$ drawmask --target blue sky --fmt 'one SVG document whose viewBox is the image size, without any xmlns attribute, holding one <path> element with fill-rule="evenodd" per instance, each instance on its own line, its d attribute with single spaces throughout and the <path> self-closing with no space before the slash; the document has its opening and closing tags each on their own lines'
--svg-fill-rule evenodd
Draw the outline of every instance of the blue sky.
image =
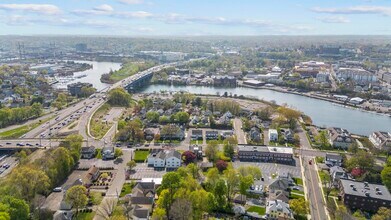
<svg viewBox="0 0 391 220">
<path fill-rule="evenodd" d="M 0 35 L 14 34 L 23 35 L 49 34 L 86 35 L 121 35 L 126 36 L 193 35 L 336 35 L 387 35 L 391 34 L 391 0 L 242 0 L 0 0 Z"/>
</svg>

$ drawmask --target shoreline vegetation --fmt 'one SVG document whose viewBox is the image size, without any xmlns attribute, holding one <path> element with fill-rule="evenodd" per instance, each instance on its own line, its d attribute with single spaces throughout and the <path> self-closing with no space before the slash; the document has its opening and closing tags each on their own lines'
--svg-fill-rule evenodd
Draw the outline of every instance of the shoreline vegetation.
<svg viewBox="0 0 391 220">
<path fill-rule="evenodd" d="M 240 84 L 240 85 L 236 87 L 243 87 L 255 89 L 261 89 L 274 91 L 289 94 L 298 95 L 310 98 L 312 98 L 324 101 L 330 102 L 334 104 L 339 105 L 343 107 L 370 113 L 374 114 L 387 116 L 391 117 L 391 113 L 380 113 L 373 110 L 368 110 L 356 105 L 329 98 L 323 97 L 321 96 L 308 94 L 294 91 L 289 91 L 286 89 L 282 87 L 278 86 L 271 87 L 267 86 L 253 86 L 244 84 Z M 154 82 L 150 84 L 161 85 L 171 85 L 173 84 L 161 82 Z M 186 87 L 187 85 L 176 85 L 179 86 Z M 188 85 L 190 86 L 202 86 L 200 85 Z M 207 87 L 215 87 L 212 85 L 208 86 L 204 86 Z M 196 94 L 199 95 L 204 95 L 202 94 Z M 268 102 L 269 101 L 263 100 L 264 101 Z M 255 96 L 254 99 L 256 99 Z"/>
<path fill-rule="evenodd" d="M 113 84 L 137 73 L 143 71 L 156 65 L 156 63 L 155 62 L 147 61 L 125 61 L 122 65 L 120 69 L 116 71 L 111 71 L 108 73 L 101 76 L 100 80 L 102 83 Z"/>
</svg>

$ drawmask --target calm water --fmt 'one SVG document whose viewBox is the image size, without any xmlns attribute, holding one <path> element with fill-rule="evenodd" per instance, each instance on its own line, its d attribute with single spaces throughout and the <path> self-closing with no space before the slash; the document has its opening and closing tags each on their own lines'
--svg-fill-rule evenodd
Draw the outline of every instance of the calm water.
<svg viewBox="0 0 391 220">
<path fill-rule="evenodd" d="M 293 94 L 289 94 L 263 89 L 256 89 L 240 87 L 236 88 L 219 88 L 196 86 L 181 86 L 159 85 L 150 85 L 143 90 L 142 93 L 147 93 L 163 91 L 186 91 L 198 94 L 210 94 L 215 95 L 218 91 L 221 95 L 225 92 L 240 95 L 256 97 L 268 101 L 274 101 L 280 105 L 285 103 L 292 108 L 300 110 L 311 117 L 315 125 L 326 127 L 339 127 L 347 129 L 351 132 L 356 134 L 367 135 L 375 131 L 391 131 L 391 117 L 363 111 L 348 108 L 325 101 L 320 100 Z"/>
<path fill-rule="evenodd" d="M 93 85 L 98 91 L 103 89 L 109 86 L 109 84 L 107 84 L 100 82 L 100 78 L 102 74 L 109 73 L 110 71 L 111 70 L 116 71 L 114 70 L 119 70 L 121 67 L 121 63 L 107 62 L 85 61 L 76 61 L 74 62 L 85 63 L 93 65 L 93 68 L 88 70 L 79 72 L 75 72 L 74 75 L 75 77 L 83 75 L 87 75 L 88 76 L 82 78 L 76 79 L 65 84 L 57 84 L 56 87 L 59 88 L 66 88 L 67 84 L 78 82 L 85 82 L 92 83 Z"/>
</svg>

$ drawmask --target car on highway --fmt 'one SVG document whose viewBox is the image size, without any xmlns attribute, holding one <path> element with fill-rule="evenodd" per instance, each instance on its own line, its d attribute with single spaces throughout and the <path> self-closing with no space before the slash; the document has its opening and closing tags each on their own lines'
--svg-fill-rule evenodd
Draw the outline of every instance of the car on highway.
<svg viewBox="0 0 391 220">
<path fill-rule="evenodd" d="M 5 164 L 4 163 L 2 167 L 6 169 L 8 169 L 10 166 L 10 164 L 6 164 L 8 163 Z"/>
<path fill-rule="evenodd" d="M 7 142 L 6 145 L 11 145 L 13 143 Z"/>
<path fill-rule="evenodd" d="M 25 145 L 30 146 L 34 146 L 32 144 L 28 143 Z"/>
<path fill-rule="evenodd" d="M 312 160 L 309 160 L 309 165 L 312 165 Z"/>
</svg>

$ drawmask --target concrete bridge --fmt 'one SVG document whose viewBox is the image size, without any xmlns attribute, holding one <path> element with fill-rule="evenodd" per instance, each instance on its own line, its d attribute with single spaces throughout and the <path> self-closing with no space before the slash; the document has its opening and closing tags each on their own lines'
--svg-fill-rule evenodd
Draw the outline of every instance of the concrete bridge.
<svg viewBox="0 0 391 220">
<path fill-rule="evenodd" d="M 129 93 L 134 92 L 138 90 L 147 84 L 148 84 L 151 79 L 153 75 L 153 71 L 149 71 L 144 73 L 136 75 L 136 77 L 135 77 L 128 82 L 124 87 Z"/>
</svg>

